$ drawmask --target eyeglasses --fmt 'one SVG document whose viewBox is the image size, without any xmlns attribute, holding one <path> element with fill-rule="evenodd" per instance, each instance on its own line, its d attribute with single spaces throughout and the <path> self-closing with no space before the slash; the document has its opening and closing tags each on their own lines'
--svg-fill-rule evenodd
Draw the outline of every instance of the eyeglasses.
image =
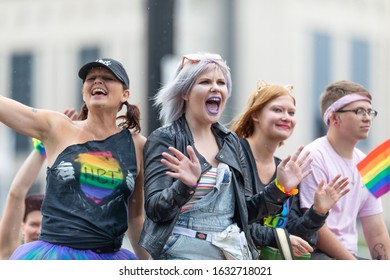
<svg viewBox="0 0 390 280">
<path fill-rule="evenodd" d="M 372 119 L 373 119 L 377 116 L 378 112 L 376 110 L 370 109 L 359 108 L 357 109 L 343 110 L 339 110 L 335 112 L 341 113 L 348 112 L 352 112 L 354 113 L 361 118 L 367 117 L 368 116 Z"/>
<path fill-rule="evenodd" d="M 182 68 L 187 61 L 188 61 L 191 63 L 197 63 L 202 60 L 204 59 L 211 60 L 222 60 L 222 57 L 218 54 L 212 54 L 206 53 L 208 54 L 195 53 L 197 54 L 188 54 L 183 56 L 182 59 L 181 66 Z"/>
</svg>

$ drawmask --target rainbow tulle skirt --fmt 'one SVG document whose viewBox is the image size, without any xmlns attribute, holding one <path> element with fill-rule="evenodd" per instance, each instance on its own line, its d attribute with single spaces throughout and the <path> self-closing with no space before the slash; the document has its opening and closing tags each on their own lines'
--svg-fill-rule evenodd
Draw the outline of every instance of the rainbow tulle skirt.
<svg viewBox="0 0 390 280">
<path fill-rule="evenodd" d="M 136 255 L 130 251 L 122 247 L 119 251 L 106 253 L 97 253 L 91 250 L 79 250 L 64 246 L 49 243 L 44 241 L 38 240 L 39 241 L 30 242 L 22 245 L 17 248 L 9 259 L 14 260 L 136 260 L 138 259 Z"/>
</svg>

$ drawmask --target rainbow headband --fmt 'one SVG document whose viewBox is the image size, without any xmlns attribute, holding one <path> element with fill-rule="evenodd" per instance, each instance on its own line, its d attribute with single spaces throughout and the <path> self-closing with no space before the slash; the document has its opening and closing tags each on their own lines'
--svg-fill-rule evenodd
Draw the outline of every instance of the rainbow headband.
<svg viewBox="0 0 390 280">
<path fill-rule="evenodd" d="M 360 95 L 362 94 L 353 93 L 352 94 L 346 95 L 339 99 L 329 106 L 327 110 L 325 112 L 323 118 L 325 125 L 328 126 L 328 121 L 330 117 L 331 113 L 335 112 L 347 105 L 353 102 L 362 100 L 367 101 L 371 103 L 371 99 L 370 99 L 366 96 Z"/>
</svg>

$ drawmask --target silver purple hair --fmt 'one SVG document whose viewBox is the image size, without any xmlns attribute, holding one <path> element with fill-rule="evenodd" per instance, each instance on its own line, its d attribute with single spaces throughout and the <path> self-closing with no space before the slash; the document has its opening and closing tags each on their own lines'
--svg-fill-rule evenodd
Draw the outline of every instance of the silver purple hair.
<svg viewBox="0 0 390 280">
<path fill-rule="evenodd" d="M 174 78 L 172 79 L 158 91 L 153 99 L 154 101 L 154 107 L 160 108 L 159 117 L 160 121 L 162 121 L 163 125 L 170 123 L 180 118 L 185 113 L 185 101 L 183 97 L 187 96 L 196 80 L 196 79 L 213 65 L 214 67 L 218 67 L 224 74 L 228 91 L 228 99 L 231 95 L 232 89 L 232 82 L 230 70 L 225 60 L 217 59 L 215 54 L 204 53 L 195 54 L 198 59 L 194 60 L 188 59 L 188 61 L 184 60 L 184 57 L 177 69 Z"/>
</svg>

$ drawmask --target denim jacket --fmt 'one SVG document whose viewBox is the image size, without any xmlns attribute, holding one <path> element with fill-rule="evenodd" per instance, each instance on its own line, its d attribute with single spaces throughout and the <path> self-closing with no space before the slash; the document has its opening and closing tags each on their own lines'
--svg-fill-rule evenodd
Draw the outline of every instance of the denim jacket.
<svg viewBox="0 0 390 280">
<path fill-rule="evenodd" d="M 201 165 L 201 173 L 204 173 L 212 167 L 195 148 L 192 135 L 184 115 L 171 124 L 157 129 L 149 136 L 144 149 L 145 197 L 145 205 L 146 217 L 140 239 L 139 244 L 147 250 L 154 260 L 158 258 L 177 221 L 182 206 L 189 201 L 193 194 L 193 189 L 185 184 L 166 175 L 168 168 L 161 163 L 162 153 L 168 151 L 168 147 L 173 146 L 187 156 L 186 148 L 189 144 L 193 147 Z M 262 217 L 281 212 L 284 201 L 289 198 L 272 183 L 262 192 L 246 198 L 245 194 L 251 194 L 252 188 L 249 184 L 247 173 L 247 163 L 237 135 L 217 122 L 211 126 L 220 149 L 215 159 L 228 165 L 232 172 L 231 185 L 234 189 L 235 201 L 234 220 L 245 233 L 253 258 L 257 258 L 258 254 L 249 230 L 249 223 L 259 221 Z"/>
</svg>

